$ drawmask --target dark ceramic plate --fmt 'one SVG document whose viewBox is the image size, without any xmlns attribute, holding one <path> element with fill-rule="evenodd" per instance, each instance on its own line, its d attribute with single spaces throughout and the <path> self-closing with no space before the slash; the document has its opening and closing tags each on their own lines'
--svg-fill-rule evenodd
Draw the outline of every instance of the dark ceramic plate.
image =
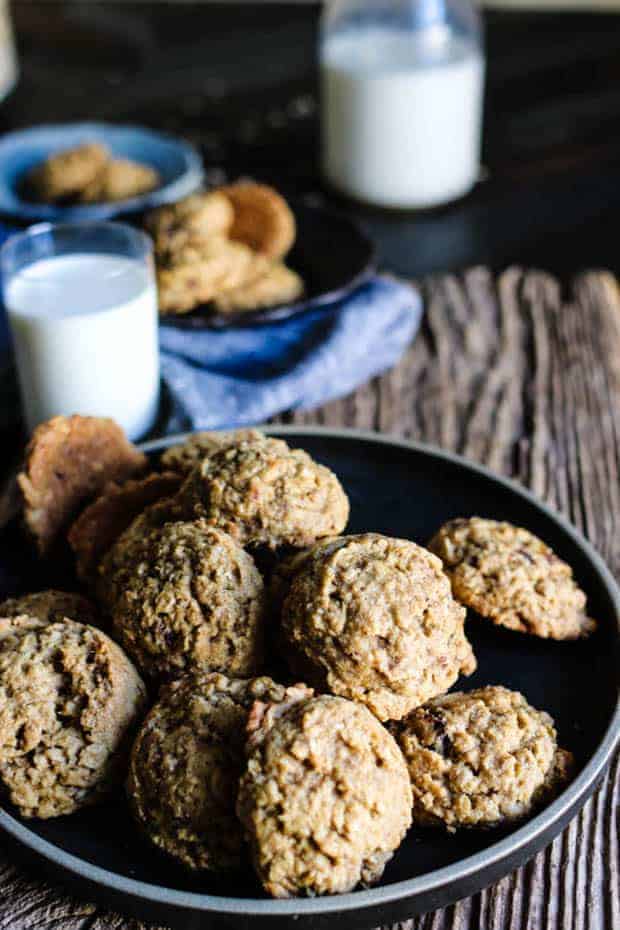
<svg viewBox="0 0 620 930">
<path fill-rule="evenodd" d="M 295 214 L 297 226 L 296 242 L 285 262 L 301 276 L 305 284 L 305 294 L 300 300 L 259 310 L 225 314 L 218 314 L 207 305 L 184 315 L 162 317 L 161 324 L 191 329 L 237 325 L 252 325 L 282 320 L 304 311 L 313 309 L 341 299 L 371 276 L 375 266 L 375 251 L 372 242 L 352 220 L 343 214 L 317 205 L 292 202 L 291 206 Z"/>
<path fill-rule="evenodd" d="M 620 593 L 601 559 L 571 526 L 521 488 L 459 458 L 419 445 L 357 433 L 291 428 L 286 437 L 335 470 L 344 483 L 352 503 L 351 532 L 371 530 L 424 542 L 442 522 L 453 516 L 478 514 L 513 521 L 537 533 L 571 564 L 588 595 L 591 614 L 600 620 L 600 629 L 590 640 L 576 643 L 547 642 L 496 629 L 472 616 L 467 629 L 480 664 L 475 675 L 458 683 L 466 689 L 497 682 L 522 691 L 535 706 L 546 709 L 556 718 L 560 744 L 574 752 L 577 764 L 576 777 L 559 798 L 521 826 L 483 832 L 463 831 L 451 835 L 432 829 L 412 829 L 376 888 L 328 898 L 278 901 L 265 898 L 250 871 L 228 879 L 190 876 L 148 848 L 129 821 L 122 797 L 71 817 L 42 822 L 22 821 L 9 810 L 0 810 L 0 824 L 30 857 L 73 884 L 82 896 L 178 928 L 212 927 L 362 928 L 387 924 L 452 902 L 484 887 L 524 862 L 558 833 L 594 790 L 618 739 L 620 715 L 618 705 Z M 35 585 L 31 563 L 15 538 L 5 538 L 0 562 L 4 575 L 5 593 Z M 148 450 L 156 451 L 169 442 L 149 444 Z"/>
</svg>

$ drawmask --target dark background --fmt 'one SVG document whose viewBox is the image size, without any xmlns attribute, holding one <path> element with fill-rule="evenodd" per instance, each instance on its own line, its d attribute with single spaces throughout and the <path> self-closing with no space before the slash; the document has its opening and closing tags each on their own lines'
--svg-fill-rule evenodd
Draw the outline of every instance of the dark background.
<svg viewBox="0 0 620 930">
<path fill-rule="evenodd" d="M 285 191 L 324 196 L 317 168 L 316 42 L 319 6 L 104 2 L 22 2 L 12 5 L 23 76 L 17 90 L 0 109 L 0 130 L 37 123 L 90 118 L 138 122 L 184 135 L 200 146 L 214 179 L 222 167 L 231 177 L 243 173 L 274 182 Z M 392 270 L 414 276 L 481 263 L 500 269 L 513 261 L 569 275 L 584 267 L 618 267 L 617 227 L 620 198 L 620 14 L 534 14 L 493 12 L 486 15 L 488 66 L 483 180 L 469 197 L 443 210 L 418 214 L 371 211 L 333 199 L 358 216 L 377 239 L 381 261 Z"/>
</svg>

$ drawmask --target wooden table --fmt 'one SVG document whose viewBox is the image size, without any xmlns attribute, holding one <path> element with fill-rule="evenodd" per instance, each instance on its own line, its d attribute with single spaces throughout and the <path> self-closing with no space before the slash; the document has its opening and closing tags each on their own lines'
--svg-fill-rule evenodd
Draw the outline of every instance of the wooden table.
<svg viewBox="0 0 620 930">
<path fill-rule="evenodd" d="M 424 328 L 399 365 L 351 395 L 315 411 L 285 416 L 285 422 L 355 426 L 419 439 L 457 451 L 521 481 L 570 518 L 586 534 L 618 576 L 620 564 L 620 292 L 613 276 L 594 272 L 579 276 L 565 296 L 555 278 L 543 273 L 510 269 L 497 278 L 483 268 L 474 268 L 463 275 L 435 278 L 424 283 L 427 311 Z M 615 761 L 597 794 L 555 842 L 526 866 L 485 891 L 450 908 L 408 921 L 407 930 L 616 930 L 620 927 L 620 870 L 618 829 L 620 782 L 620 755 Z M 15 868 L 4 853 L 0 835 L 0 930 L 147 930 L 145 925 L 72 898 L 43 882 L 36 872 Z"/>
</svg>

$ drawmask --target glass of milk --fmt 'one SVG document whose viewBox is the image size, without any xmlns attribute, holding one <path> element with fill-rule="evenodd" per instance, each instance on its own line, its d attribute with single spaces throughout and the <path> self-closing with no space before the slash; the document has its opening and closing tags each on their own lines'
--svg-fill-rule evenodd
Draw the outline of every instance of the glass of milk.
<svg viewBox="0 0 620 930">
<path fill-rule="evenodd" d="M 156 418 L 159 394 L 158 311 L 151 241 L 145 234 L 122 223 L 39 224 L 8 239 L 0 251 L 3 294 L 12 336 L 24 413 L 29 430 L 53 416 L 77 414 L 113 417 L 133 440 L 147 432 Z"/>
<path fill-rule="evenodd" d="M 471 0 L 331 0 L 323 16 L 320 43 L 322 115 L 322 165 L 327 182 L 345 194 L 374 205 L 408 209 L 434 207 L 466 194 L 476 182 L 479 173 L 485 63 L 480 18 Z"/>
</svg>

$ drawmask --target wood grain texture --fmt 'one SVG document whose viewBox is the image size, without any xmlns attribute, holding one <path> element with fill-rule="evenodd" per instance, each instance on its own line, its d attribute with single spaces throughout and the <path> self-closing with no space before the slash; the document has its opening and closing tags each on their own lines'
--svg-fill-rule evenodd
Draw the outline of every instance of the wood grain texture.
<svg viewBox="0 0 620 930">
<path fill-rule="evenodd" d="M 477 267 L 459 276 L 441 276 L 424 283 L 427 312 L 423 330 L 397 367 L 351 395 L 312 412 L 300 412 L 280 418 L 285 422 L 352 426 L 412 437 L 457 451 L 522 481 L 568 517 L 587 535 L 619 577 L 620 573 L 620 298 L 615 278 L 605 273 L 586 273 L 575 280 L 569 294 L 563 294 L 559 282 L 547 274 L 512 268 L 498 278 Z M 397 925 L 404 930 L 616 930 L 620 928 L 619 831 L 620 757 L 616 758 L 596 795 L 556 841 L 530 863 L 487 890 L 452 907 Z M 146 926 L 70 898 L 10 864 L 0 842 L 0 930 L 146 930 Z"/>
</svg>

